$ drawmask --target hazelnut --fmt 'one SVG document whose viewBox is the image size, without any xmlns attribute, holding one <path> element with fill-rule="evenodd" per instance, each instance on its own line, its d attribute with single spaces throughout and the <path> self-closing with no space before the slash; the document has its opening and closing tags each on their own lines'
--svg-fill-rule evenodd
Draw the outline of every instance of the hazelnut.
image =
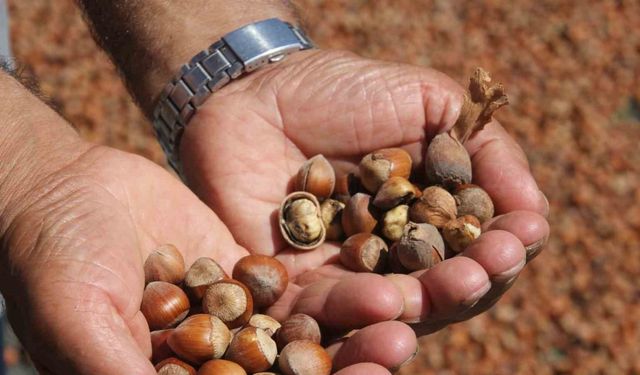
<svg viewBox="0 0 640 375">
<path fill-rule="evenodd" d="M 285 347 L 280 354 L 278 362 L 279 367 L 284 375 L 331 375 L 332 361 L 330 356 L 322 346 L 310 341 L 303 340 L 292 342 Z"/>
<path fill-rule="evenodd" d="M 151 252 L 144 264 L 145 284 L 155 281 L 163 281 L 178 285 L 183 281 L 185 274 L 185 267 L 184 260 L 181 254 L 175 246 L 170 244 L 166 244 L 160 246 Z"/>
<path fill-rule="evenodd" d="M 288 274 L 284 265 L 275 258 L 263 255 L 250 255 L 242 258 L 235 265 L 232 273 L 232 277 L 246 286 L 249 290 L 253 298 L 254 307 L 266 307 L 270 306 L 280 298 L 287 288 L 288 282 Z"/>
<path fill-rule="evenodd" d="M 324 242 L 326 233 L 320 213 L 320 205 L 317 199 L 312 194 L 305 192 L 294 192 L 286 197 L 281 205 L 279 212 L 279 220 L 281 233 L 286 241 L 292 246 L 301 250 L 311 250 L 319 246 Z"/>
<path fill-rule="evenodd" d="M 166 359 L 175 355 L 171 349 L 168 345 L 167 341 L 168 337 L 173 333 L 173 329 L 167 329 L 165 330 L 153 331 L 150 333 L 152 352 L 152 363 L 156 364 Z"/>
<path fill-rule="evenodd" d="M 454 197 L 456 201 L 458 215 L 473 215 L 479 220 L 481 224 L 494 216 L 494 206 L 490 197 L 487 192 L 477 185 L 469 184 L 459 186 L 456 190 Z"/>
<path fill-rule="evenodd" d="M 386 265 L 388 250 L 386 243 L 378 236 L 368 233 L 358 233 L 348 238 L 342 245 L 340 253 L 340 259 L 343 265 L 349 269 L 358 272 L 375 272 L 379 273 L 383 271 Z"/>
<path fill-rule="evenodd" d="M 409 210 L 409 219 L 416 223 L 427 223 L 440 228 L 449 221 L 453 219 L 457 216 L 457 210 L 455 200 L 451 194 L 442 188 L 436 186 L 432 186 L 425 189 L 421 197 L 415 202 L 411 206 Z"/>
<path fill-rule="evenodd" d="M 216 359 L 205 362 L 199 369 L 196 375 L 247 375 L 246 371 L 239 365 L 234 362 L 222 359 Z"/>
<path fill-rule="evenodd" d="M 470 156 L 462 144 L 451 133 L 442 133 L 435 136 L 427 148 L 425 159 L 425 168 L 427 180 L 430 184 L 444 186 L 450 189 L 458 185 L 470 183 L 472 178 L 472 166 Z"/>
<path fill-rule="evenodd" d="M 208 360 L 220 358 L 223 356 L 231 340 L 231 333 L 225 323 L 215 316 L 204 314 L 198 314 L 187 318 L 177 327 L 169 337 L 167 341 L 171 349 L 181 358 L 190 362 L 200 364 Z"/>
<path fill-rule="evenodd" d="M 335 190 L 334 191 L 334 198 L 342 203 L 346 204 L 351 197 L 357 193 L 362 191 L 363 189 L 359 179 L 355 173 L 350 173 L 346 174 L 343 174 L 337 177 Z"/>
<path fill-rule="evenodd" d="M 206 257 L 202 257 L 195 261 L 186 273 L 184 281 L 184 286 L 187 293 L 194 302 L 199 302 L 202 298 L 207 287 L 220 280 L 228 278 L 228 276 L 219 264 L 213 259 Z"/>
<path fill-rule="evenodd" d="M 326 240 L 333 241 L 340 241 L 344 235 L 341 221 L 342 219 L 342 212 L 346 205 L 339 201 L 332 199 L 326 199 L 321 204 L 321 215 L 324 226 L 326 230 Z"/>
<path fill-rule="evenodd" d="M 295 182 L 295 189 L 298 191 L 306 191 L 321 199 L 330 197 L 333 193 L 336 181 L 334 169 L 329 162 L 323 155 L 319 154 L 306 161 L 299 170 Z"/>
<path fill-rule="evenodd" d="M 279 349 L 283 348 L 288 344 L 294 341 L 301 340 L 308 340 L 319 344 L 321 341 L 321 333 L 320 328 L 316 320 L 310 316 L 305 314 L 295 314 L 290 316 L 287 320 L 282 323 L 282 327 L 276 332 L 275 337 Z"/>
<path fill-rule="evenodd" d="M 408 179 L 410 175 L 412 166 L 412 161 L 410 155 L 402 149 L 398 148 L 387 148 L 376 151 L 365 156 L 361 161 L 359 165 L 360 179 L 363 186 L 371 193 L 376 193 L 379 187 L 388 179 L 395 176 L 399 176 Z"/>
<path fill-rule="evenodd" d="M 400 262 L 403 266 L 411 271 L 426 269 L 430 268 L 444 259 L 445 246 L 442 238 L 436 227 L 430 224 L 419 224 L 410 222 L 405 226 L 403 235 L 399 242 L 397 250 Z"/>
<path fill-rule="evenodd" d="M 193 367 L 186 363 L 176 358 L 167 358 L 155 366 L 158 375 L 196 375 L 196 371 Z"/>
<path fill-rule="evenodd" d="M 249 327 L 243 329 L 236 334 L 230 344 L 227 352 L 225 358 L 238 364 L 249 373 L 253 373 L 268 370 L 274 364 L 277 354 L 277 349 L 276 344 L 272 338 L 262 330 L 253 327 Z"/>
<path fill-rule="evenodd" d="M 388 255 L 389 263 L 389 268 L 392 273 L 403 274 L 408 274 L 412 271 L 403 266 L 399 259 L 398 254 L 398 248 L 399 242 L 394 242 L 391 246 L 389 250 L 389 257 Z"/>
<path fill-rule="evenodd" d="M 353 195 L 346 205 L 342 213 L 342 226 L 346 235 L 349 236 L 359 233 L 369 233 L 373 232 L 378 222 L 376 218 L 377 214 L 374 209 L 370 204 L 371 196 L 363 193 L 358 193 Z"/>
<path fill-rule="evenodd" d="M 480 236 L 481 232 L 481 225 L 479 220 L 475 216 L 469 215 L 464 215 L 447 223 L 443 228 L 443 236 L 446 242 L 454 252 L 458 253 L 464 250 L 474 240 Z"/>
<path fill-rule="evenodd" d="M 148 284 L 143 293 L 141 308 L 141 312 L 145 317 L 149 325 L 150 330 L 157 330 L 170 328 L 176 325 L 187 316 L 190 307 L 189 300 L 185 293 L 177 286 L 168 282 L 156 281 Z"/>
<path fill-rule="evenodd" d="M 246 326 L 261 329 L 270 336 L 273 336 L 278 329 L 281 328 L 281 324 L 273 318 L 267 315 L 259 314 L 254 314 L 250 319 Z"/>
<path fill-rule="evenodd" d="M 373 201 L 373 204 L 378 207 L 384 209 L 389 209 L 398 206 L 398 205 L 407 203 L 414 199 L 421 192 L 413 184 L 403 177 L 396 176 L 390 178 L 381 185 Z"/>
<path fill-rule="evenodd" d="M 409 222 L 408 216 L 409 206 L 405 205 L 400 205 L 386 212 L 383 219 L 383 225 L 382 232 L 384 236 L 388 239 L 392 241 L 397 241 L 402 237 L 404 226 Z"/>
<path fill-rule="evenodd" d="M 217 282 L 208 287 L 203 297 L 202 304 L 203 312 L 217 317 L 225 323 L 230 328 L 234 328 L 242 326 L 248 322 L 253 312 L 253 299 L 249 290 L 245 285 L 238 281 L 230 279 L 225 279 Z"/>
</svg>

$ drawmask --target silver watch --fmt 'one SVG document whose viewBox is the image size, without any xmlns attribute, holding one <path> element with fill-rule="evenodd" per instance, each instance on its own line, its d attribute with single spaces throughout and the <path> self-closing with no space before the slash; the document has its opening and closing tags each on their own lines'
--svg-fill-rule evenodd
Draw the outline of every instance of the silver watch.
<svg viewBox="0 0 640 375">
<path fill-rule="evenodd" d="M 188 64 L 183 65 L 175 76 L 160 94 L 153 116 L 153 125 L 158 139 L 171 167 L 182 177 L 178 148 L 185 127 L 198 109 L 210 95 L 244 73 L 252 71 L 264 65 L 280 61 L 287 55 L 293 52 L 312 48 L 313 44 L 301 29 L 279 19 L 271 18 L 245 26 L 227 34 L 208 48 L 194 56 Z"/>
</svg>

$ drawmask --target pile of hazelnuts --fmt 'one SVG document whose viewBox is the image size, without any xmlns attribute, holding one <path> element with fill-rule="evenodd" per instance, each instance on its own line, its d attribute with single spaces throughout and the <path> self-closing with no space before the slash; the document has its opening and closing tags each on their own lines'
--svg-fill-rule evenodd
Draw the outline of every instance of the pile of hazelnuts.
<svg viewBox="0 0 640 375">
<path fill-rule="evenodd" d="M 310 316 L 296 313 L 281 323 L 267 315 L 253 313 L 271 305 L 282 296 L 289 282 L 286 268 L 277 260 L 271 257 L 259 255 L 250 255 L 240 259 L 233 270 L 231 279 L 214 259 L 204 257 L 196 260 L 186 272 L 183 257 L 175 246 L 166 244 L 155 249 L 147 259 L 144 266 L 146 283 L 141 305 L 141 311 L 145 317 L 151 330 L 152 360 L 159 375 L 220 375 L 273 374 L 296 375 L 300 374 L 317 375 L 329 375 L 332 367 L 331 358 L 321 345 L 321 332 L 318 323 Z"/>
</svg>

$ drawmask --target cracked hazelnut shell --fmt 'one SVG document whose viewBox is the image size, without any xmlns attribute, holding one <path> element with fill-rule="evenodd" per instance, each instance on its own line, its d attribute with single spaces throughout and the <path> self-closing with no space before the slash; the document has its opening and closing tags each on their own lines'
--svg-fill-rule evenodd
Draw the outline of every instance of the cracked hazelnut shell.
<svg viewBox="0 0 640 375">
<path fill-rule="evenodd" d="M 279 211 L 279 224 L 280 230 L 286 242 L 293 247 L 302 250 L 311 250 L 318 247 L 324 242 L 326 235 L 326 231 L 322 222 L 320 205 L 316 197 L 307 192 L 295 192 L 284 198 Z"/>
<path fill-rule="evenodd" d="M 443 237 L 450 249 L 457 253 L 461 252 L 477 238 L 481 235 L 481 225 L 479 220 L 475 216 L 469 215 L 464 215 L 449 222 L 443 227 L 442 231 Z"/>
<path fill-rule="evenodd" d="M 381 185 L 390 178 L 396 176 L 403 177 L 408 179 L 410 175 L 412 166 L 412 161 L 410 156 L 407 152 L 400 148 L 385 148 L 373 152 L 365 156 L 361 161 L 359 165 L 359 170 L 360 180 L 363 186 L 370 192 L 375 194 Z"/>
</svg>

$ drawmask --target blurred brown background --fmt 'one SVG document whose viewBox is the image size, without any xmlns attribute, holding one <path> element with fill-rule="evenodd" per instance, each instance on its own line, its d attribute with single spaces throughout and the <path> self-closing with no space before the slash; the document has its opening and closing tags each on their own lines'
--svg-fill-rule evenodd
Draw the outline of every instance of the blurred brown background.
<svg viewBox="0 0 640 375">
<path fill-rule="evenodd" d="M 311 36 L 321 47 L 350 49 L 369 57 L 406 62 L 439 69 L 466 85 L 466 79 L 474 66 L 482 66 L 506 86 L 512 104 L 497 116 L 524 148 L 540 185 L 550 198 L 552 235 L 547 250 L 530 265 L 507 296 L 488 313 L 421 339 L 421 354 L 401 374 L 640 374 L 640 151 L 640 1 L 579 1 L 491 0 L 483 1 L 411 0 L 300 0 Z M 165 163 L 148 124 L 129 98 L 110 61 L 95 45 L 72 0 L 9 0 L 15 57 L 40 81 L 44 91 L 87 139 L 146 156 L 159 163 Z"/>
</svg>

